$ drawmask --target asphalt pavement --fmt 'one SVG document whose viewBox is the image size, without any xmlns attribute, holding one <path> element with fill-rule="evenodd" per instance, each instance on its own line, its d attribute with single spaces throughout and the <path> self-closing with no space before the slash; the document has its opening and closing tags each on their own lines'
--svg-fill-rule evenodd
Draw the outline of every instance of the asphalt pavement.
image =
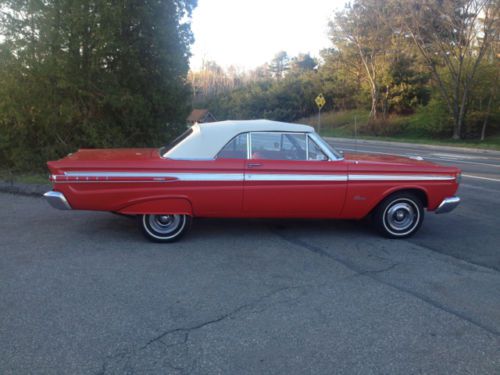
<svg viewBox="0 0 500 375">
<path fill-rule="evenodd" d="M 53 210 L 40 198 L 0 193 L 0 374 L 10 374 L 428 374 L 500 374 L 500 154 L 407 146 L 332 140 L 338 149 L 414 155 L 464 169 L 464 179 L 459 191 L 463 203 L 453 212 L 445 215 L 427 214 L 421 231 L 409 240 L 390 240 L 379 237 L 365 222 L 321 220 L 195 220 L 192 231 L 180 242 L 173 244 L 147 243 L 131 219 L 106 213 Z"/>
</svg>

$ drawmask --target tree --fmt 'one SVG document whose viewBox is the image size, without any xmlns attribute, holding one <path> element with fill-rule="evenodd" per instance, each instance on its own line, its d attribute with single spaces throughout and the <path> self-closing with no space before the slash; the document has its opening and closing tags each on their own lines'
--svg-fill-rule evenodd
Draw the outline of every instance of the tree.
<svg viewBox="0 0 500 375">
<path fill-rule="evenodd" d="M 284 77 L 286 73 L 289 69 L 289 58 L 286 52 L 284 51 L 279 51 L 272 60 L 269 66 L 269 69 L 273 76 L 278 80 Z"/>
<path fill-rule="evenodd" d="M 465 123 L 470 101 L 470 96 L 476 74 L 481 63 L 493 41 L 498 39 L 500 24 L 499 16 L 500 4 L 497 0 L 431 0 L 419 1 L 413 0 L 406 2 L 400 2 L 400 13 L 406 31 L 423 58 L 427 68 L 431 74 L 442 98 L 453 118 L 453 138 L 458 139 L 463 137 Z"/>
<path fill-rule="evenodd" d="M 7 156 L 4 163 L 25 168 L 41 167 L 47 159 L 59 157 L 80 147 L 123 146 L 149 145 L 165 140 L 178 132 L 189 110 L 190 88 L 185 78 L 188 70 L 189 47 L 192 41 L 189 19 L 197 0 L 153 0 L 112 2 L 101 0 L 0 0 L 0 27 L 2 58 L 8 63 L 0 64 L 0 79 L 5 84 L 0 91 L 0 129 L 7 142 L 0 142 L 1 152 Z"/>
<path fill-rule="evenodd" d="M 209 98 L 233 90 L 242 85 L 245 80 L 247 79 L 246 74 L 236 67 L 232 66 L 225 70 L 214 61 L 203 61 L 201 69 L 198 71 L 190 71 L 188 75 L 188 79 L 191 84 L 193 92 L 193 101 L 196 105 L 201 104 Z"/>
<path fill-rule="evenodd" d="M 325 110 L 328 110 L 331 104 L 333 109 L 344 110 L 355 108 L 364 104 L 360 97 L 362 94 L 362 80 L 364 68 L 358 58 L 347 59 L 345 54 L 337 49 L 325 49 L 321 52 L 321 56 L 324 62 L 319 66 L 318 73 L 321 84 L 321 91 L 326 97 L 331 98 L 326 105 Z"/>
<path fill-rule="evenodd" d="M 370 86 L 371 104 L 370 117 L 374 119 L 378 118 L 378 109 L 380 98 L 380 77 L 384 68 L 384 61 L 386 53 L 390 50 L 392 31 L 386 21 L 389 11 L 386 1 L 382 0 L 356 0 L 352 3 L 348 3 L 343 11 L 337 12 L 334 18 L 330 23 L 330 36 L 334 44 L 342 53 L 346 59 L 351 59 L 355 56 L 359 57 L 365 72 L 366 78 Z"/>
<path fill-rule="evenodd" d="M 428 86 L 429 74 L 425 71 L 421 71 L 415 61 L 414 56 L 402 53 L 398 53 L 393 55 L 382 80 L 385 90 L 382 101 L 382 106 L 384 113 L 410 114 L 415 110 L 418 105 L 426 105 L 430 97 L 430 91 Z"/>
<path fill-rule="evenodd" d="M 301 53 L 291 59 L 290 67 L 290 71 L 292 72 L 296 72 L 300 73 L 302 72 L 311 71 L 318 67 L 318 61 L 310 56 L 310 54 L 307 54 Z"/>
</svg>

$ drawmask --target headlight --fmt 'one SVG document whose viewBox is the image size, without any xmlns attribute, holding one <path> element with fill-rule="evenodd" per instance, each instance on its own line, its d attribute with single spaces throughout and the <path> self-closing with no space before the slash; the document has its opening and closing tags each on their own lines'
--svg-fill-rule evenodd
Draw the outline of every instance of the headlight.
<svg viewBox="0 0 500 375">
<path fill-rule="evenodd" d="M 462 174 L 460 171 L 458 174 L 457 172 L 456 179 L 456 183 L 459 184 L 461 183 L 462 175 Z"/>
</svg>

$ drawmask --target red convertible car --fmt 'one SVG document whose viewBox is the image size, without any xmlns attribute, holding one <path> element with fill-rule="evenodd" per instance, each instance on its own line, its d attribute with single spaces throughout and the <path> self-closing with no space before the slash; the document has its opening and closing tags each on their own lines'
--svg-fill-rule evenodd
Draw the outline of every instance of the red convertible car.
<svg viewBox="0 0 500 375">
<path fill-rule="evenodd" d="M 438 213 L 450 212 L 461 200 L 455 196 L 462 172 L 454 167 L 444 167 L 416 158 L 362 154 L 340 154 L 324 141 L 310 126 L 262 120 L 248 121 L 228 121 L 195 125 L 166 147 L 147 149 L 83 149 L 60 160 L 47 162 L 53 189 L 44 195 L 55 208 L 67 210 L 97 210 L 137 216 L 140 227 L 147 238 L 161 242 L 169 242 L 179 239 L 189 229 L 192 217 L 285 218 L 327 218 L 360 219 L 370 215 L 379 231 L 389 238 L 403 238 L 414 234 L 423 223 L 424 209 Z"/>
</svg>

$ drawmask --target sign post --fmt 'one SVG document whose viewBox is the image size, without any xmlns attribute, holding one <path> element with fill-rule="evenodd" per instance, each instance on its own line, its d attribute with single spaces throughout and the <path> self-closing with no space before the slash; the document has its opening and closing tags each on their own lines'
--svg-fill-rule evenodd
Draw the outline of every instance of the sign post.
<svg viewBox="0 0 500 375">
<path fill-rule="evenodd" d="M 315 102 L 318 108 L 318 134 L 320 133 L 321 127 L 321 110 L 325 104 L 326 102 L 326 101 L 322 93 L 321 93 L 315 98 Z"/>
</svg>

